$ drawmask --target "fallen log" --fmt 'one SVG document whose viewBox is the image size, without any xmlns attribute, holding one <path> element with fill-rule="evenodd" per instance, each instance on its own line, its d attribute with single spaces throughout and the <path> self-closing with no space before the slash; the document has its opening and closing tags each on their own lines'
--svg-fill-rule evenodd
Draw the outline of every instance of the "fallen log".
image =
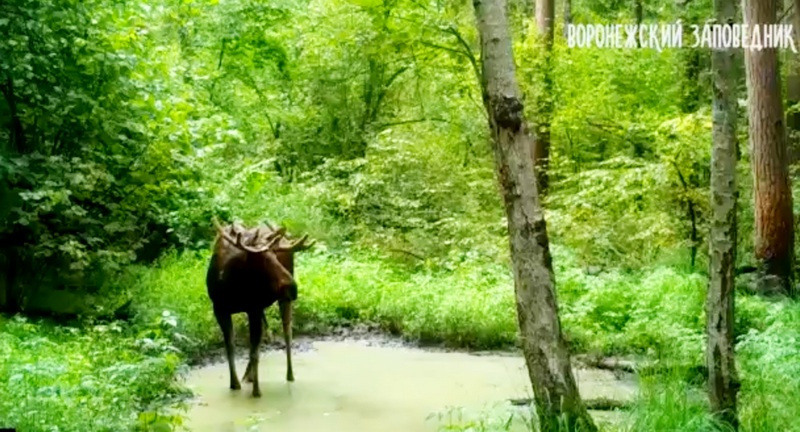
<svg viewBox="0 0 800 432">
<path fill-rule="evenodd" d="M 612 358 L 603 358 L 594 365 L 596 368 L 601 369 L 615 371 L 621 371 L 631 373 L 636 373 L 637 369 L 636 364 L 632 361 L 620 359 Z"/>
<path fill-rule="evenodd" d="M 588 410 L 606 411 L 621 410 L 626 410 L 632 408 L 632 403 L 628 401 L 623 401 L 602 397 L 598 398 L 584 399 L 583 402 Z M 522 398 L 518 399 L 509 399 L 510 403 L 515 406 L 527 406 L 532 404 L 533 400 L 530 398 Z"/>
<path fill-rule="evenodd" d="M 580 362 L 588 367 L 618 372 L 637 373 L 638 371 L 636 363 L 630 360 L 620 359 L 618 358 L 606 357 L 582 356 L 580 357 L 576 357 L 576 361 Z"/>
<path fill-rule="evenodd" d="M 641 377 L 645 377 L 657 375 L 667 375 L 676 373 L 680 373 L 686 382 L 695 383 L 703 383 L 708 377 L 708 371 L 706 366 L 702 365 L 676 364 L 637 364 L 633 361 L 614 358 L 596 358 L 586 357 L 578 360 L 589 367 L 616 372 L 623 372 L 636 374 Z"/>
</svg>

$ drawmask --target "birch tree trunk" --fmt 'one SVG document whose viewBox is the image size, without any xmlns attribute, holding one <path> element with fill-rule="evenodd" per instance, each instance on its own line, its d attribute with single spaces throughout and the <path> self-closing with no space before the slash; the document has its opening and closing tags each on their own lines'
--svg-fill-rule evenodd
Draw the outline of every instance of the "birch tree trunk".
<svg viewBox="0 0 800 432">
<path fill-rule="evenodd" d="M 745 49 L 745 60 L 748 95 L 749 127 L 749 138 L 751 150 L 751 164 L 754 180 L 756 237 L 755 242 L 755 254 L 760 269 L 759 290 L 765 294 L 775 293 L 792 294 L 792 286 L 794 234 L 791 193 L 787 165 L 787 146 L 777 54 L 776 48 L 765 48 L 761 50 Z M 772 24 L 776 23 L 776 0 L 744 0 L 744 18 L 747 26 Z"/>
<path fill-rule="evenodd" d="M 736 127 L 737 123 L 737 80 L 735 64 L 737 58 L 734 49 L 713 50 L 711 59 L 713 86 L 712 100 L 713 128 L 712 133 L 713 139 L 711 165 L 711 210 L 709 282 L 706 303 L 707 327 L 707 341 L 706 360 L 709 373 L 708 390 L 711 411 L 721 420 L 731 426 L 734 430 L 738 428 L 737 413 L 737 397 L 739 383 L 735 366 L 734 345 L 734 291 L 737 236 L 737 188 L 736 177 L 737 149 Z M 714 0 L 714 6 L 717 23 L 734 23 L 736 18 L 736 0 Z"/>
<path fill-rule="evenodd" d="M 562 335 L 558 312 L 554 277 L 544 215 L 539 201 L 528 132 L 516 74 L 508 25 L 506 0 L 474 0 L 474 5 L 481 45 L 482 86 L 484 102 L 493 139 L 496 172 L 502 190 L 508 222 L 511 258 L 514 276 L 517 311 L 523 350 L 534 394 L 534 401 L 542 432 L 553 432 L 560 430 L 596 432 L 597 428 L 581 400 L 572 371 L 567 345 Z"/>
</svg>

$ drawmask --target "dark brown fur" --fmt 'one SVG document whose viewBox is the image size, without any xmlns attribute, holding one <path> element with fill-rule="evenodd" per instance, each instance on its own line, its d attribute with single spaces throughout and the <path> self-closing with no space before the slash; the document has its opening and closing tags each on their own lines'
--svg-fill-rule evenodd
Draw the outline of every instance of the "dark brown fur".
<svg viewBox="0 0 800 432">
<path fill-rule="evenodd" d="M 286 381 L 294 381 L 291 359 L 291 334 L 292 303 L 297 297 L 297 288 L 293 276 L 293 253 L 302 247 L 302 241 L 293 244 L 283 238 L 284 229 L 276 230 L 246 230 L 239 226 L 221 227 L 215 222 L 218 232 L 207 274 L 207 289 L 214 308 L 214 314 L 223 334 L 230 374 L 230 388 L 238 391 L 241 387 L 235 371 L 232 314 L 245 312 L 248 316 L 250 336 L 250 352 L 249 361 L 242 379 L 253 384 L 253 397 L 260 397 L 258 377 L 259 346 L 262 339 L 265 321 L 264 310 L 277 301 L 280 308 L 286 346 L 287 366 Z M 271 243 L 272 247 L 266 248 Z"/>
</svg>

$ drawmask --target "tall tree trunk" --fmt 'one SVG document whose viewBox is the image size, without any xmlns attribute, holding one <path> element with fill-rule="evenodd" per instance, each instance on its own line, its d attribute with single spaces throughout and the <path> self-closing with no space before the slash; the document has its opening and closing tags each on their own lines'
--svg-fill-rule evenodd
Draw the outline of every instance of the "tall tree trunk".
<svg viewBox="0 0 800 432">
<path fill-rule="evenodd" d="M 635 20 L 637 27 L 641 25 L 643 21 L 643 7 L 642 0 L 634 0 L 634 14 Z M 641 43 L 640 38 L 636 38 L 636 43 L 638 48 L 641 48 Z"/>
<path fill-rule="evenodd" d="M 510 248 L 515 284 L 517 311 L 523 350 L 533 390 L 537 414 L 542 432 L 553 432 L 564 426 L 571 431 L 597 431 L 596 427 L 580 397 L 571 366 L 568 349 L 562 334 L 558 311 L 552 262 L 543 211 L 539 202 L 528 131 L 519 87 L 517 81 L 508 24 L 506 0 L 474 0 L 474 7 L 481 44 L 482 86 L 483 98 L 493 139 L 496 172 L 503 194 L 510 238 Z"/>
<path fill-rule="evenodd" d="M 792 293 L 794 229 L 793 224 L 791 189 L 788 176 L 786 134 L 785 130 L 777 52 L 775 48 L 765 48 L 761 50 L 745 49 L 745 55 L 750 133 L 751 161 L 754 180 L 756 237 L 755 254 L 761 273 L 759 280 L 759 290 L 763 293 Z M 744 18 L 747 26 L 774 24 L 776 20 L 776 0 L 745 0 Z"/>
<path fill-rule="evenodd" d="M 538 36 L 543 44 L 548 50 L 552 49 L 554 34 L 555 13 L 554 0 L 536 0 L 536 10 L 535 8 L 537 26 Z"/>
<path fill-rule="evenodd" d="M 681 92 L 680 107 L 683 113 L 691 113 L 696 111 L 701 102 L 701 91 L 700 76 L 702 59 L 700 49 L 688 47 L 681 51 L 681 58 L 679 68 L 682 72 L 681 85 Z M 691 0 L 684 0 L 680 2 L 680 14 L 686 30 L 692 25 L 702 26 L 703 22 L 695 16 L 694 12 L 690 6 Z"/>
<path fill-rule="evenodd" d="M 549 177 L 548 173 L 551 141 L 550 129 L 553 111 L 552 80 L 552 74 L 551 65 L 555 18 L 554 9 L 554 0 L 536 0 L 537 37 L 541 54 L 544 58 L 542 89 L 542 96 L 538 103 L 536 131 L 533 135 L 533 154 L 538 184 L 538 189 L 541 196 L 546 196 L 549 186 Z"/>
<path fill-rule="evenodd" d="M 800 160 L 800 110 L 796 109 L 787 114 L 787 127 L 789 147 L 788 156 L 788 162 L 792 164 Z M 790 53 L 791 58 L 789 68 L 789 72 L 787 80 L 787 97 L 789 105 L 794 105 L 800 103 L 800 57 L 796 54 Z M 800 0 L 793 0 L 792 22 L 794 33 L 795 45 L 800 44 Z"/>
<path fill-rule="evenodd" d="M 734 49 L 713 50 L 711 59 L 713 83 L 712 106 L 713 117 L 711 175 L 711 214 L 709 275 L 710 279 L 706 301 L 707 329 L 707 344 L 706 359 L 709 376 L 708 391 L 711 410 L 717 417 L 735 430 L 738 426 L 737 415 L 737 395 L 739 387 L 734 355 L 734 291 L 737 238 L 737 188 L 736 181 L 737 145 L 736 131 L 737 119 L 737 98 L 736 55 Z M 736 22 L 736 0 L 714 0 L 714 6 L 717 23 Z"/>
<path fill-rule="evenodd" d="M 16 105 L 16 97 L 12 79 L 10 75 L 6 78 L 5 83 L 0 84 L 0 91 L 6 100 L 10 111 L 11 121 L 11 130 L 9 131 L 10 141 L 10 149 L 19 154 L 26 153 L 26 138 L 21 118 Z"/>
</svg>

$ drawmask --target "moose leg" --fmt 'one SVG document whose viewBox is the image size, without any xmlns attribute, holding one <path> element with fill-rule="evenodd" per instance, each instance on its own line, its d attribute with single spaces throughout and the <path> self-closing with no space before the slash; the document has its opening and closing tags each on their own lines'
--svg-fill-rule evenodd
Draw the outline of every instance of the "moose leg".
<svg viewBox="0 0 800 432">
<path fill-rule="evenodd" d="M 252 393 L 253 397 L 260 397 L 261 394 L 259 386 L 258 373 L 259 353 L 260 343 L 263 335 L 262 322 L 262 314 L 258 312 L 248 314 L 250 337 L 249 376 L 252 381 L 253 388 Z"/>
<path fill-rule="evenodd" d="M 234 349 L 232 315 L 217 311 L 216 311 L 214 313 L 218 323 L 222 331 L 225 345 L 227 360 L 228 360 L 230 377 L 230 389 L 235 390 L 241 389 L 241 386 L 236 374 L 235 368 Z"/>
<path fill-rule="evenodd" d="M 248 360 L 247 366 L 242 378 L 243 381 L 247 383 L 251 383 L 253 381 L 251 373 L 252 373 L 252 363 Z"/>
<path fill-rule="evenodd" d="M 249 383 L 253 381 L 251 374 L 252 369 L 252 365 L 250 361 L 248 361 L 247 367 L 242 379 L 246 382 L 248 382 Z M 263 330 L 266 334 L 268 327 L 265 312 L 262 312 L 262 316 Z"/>
<path fill-rule="evenodd" d="M 291 354 L 292 332 L 292 309 L 293 303 L 290 301 L 283 301 L 279 303 L 284 336 L 287 365 L 286 381 L 294 382 Z"/>
</svg>

